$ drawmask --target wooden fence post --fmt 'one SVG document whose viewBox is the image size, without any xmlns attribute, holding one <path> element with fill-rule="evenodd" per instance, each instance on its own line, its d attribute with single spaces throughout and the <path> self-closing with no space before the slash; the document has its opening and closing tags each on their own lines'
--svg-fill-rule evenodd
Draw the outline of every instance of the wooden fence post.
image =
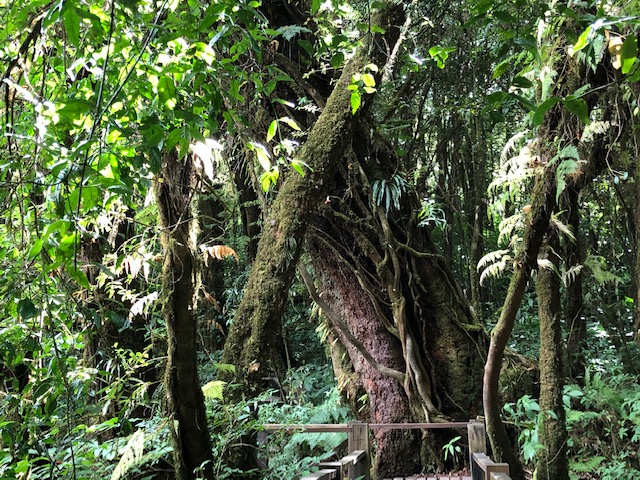
<svg viewBox="0 0 640 480">
<path fill-rule="evenodd" d="M 354 421 L 349 423 L 351 430 L 348 435 L 348 449 L 350 454 L 356 451 L 364 451 L 364 458 L 357 463 L 349 467 L 349 480 L 355 480 L 362 477 L 365 480 L 370 480 L 370 461 L 369 438 L 369 431 L 368 424 L 362 422 Z"/>
<path fill-rule="evenodd" d="M 467 427 L 468 432 L 469 450 L 469 456 L 472 480 L 484 480 L 484 473 L 475 462 L 473 456 L 474 453 L 486 453 L 486 438 L 485 425 L 482 420 L 473 420 Z"/>
</svg>

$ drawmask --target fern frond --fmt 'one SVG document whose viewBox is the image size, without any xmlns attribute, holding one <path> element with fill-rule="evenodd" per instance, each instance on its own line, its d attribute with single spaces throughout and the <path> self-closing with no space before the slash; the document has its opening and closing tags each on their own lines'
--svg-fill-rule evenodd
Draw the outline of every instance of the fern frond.
<svg viewBox="0 0 640 480">
<path fill-rule="evenodd" d="M 521 225 L 523 217 L 522 213 L 519 212 L 501 221 L 499 225 L 499 230 L 498 245 L 502 245 L 505 239 L 511 239 L 514 231 L 517 227 Z"/>
<path fill-rule="evenodd" d="M 508 255 L 504 255 L 501 260 L 496 262 L 489 266 L 480 274 L 480 279 L 481 286 L 486 278 L 493 278 L 498 277 L 503 274 L 511 260 L 511 257 Z"/>
<path fill-rule="evenodd" d="M 143 458 L 145 437 L 143 430 L 138 430 L 132 435 L 127 444 L 121 458 L 113 472 L 110 480 L 119 480 L 126 477 L 128 472 L 134 467 L 141 464 Z"/>
<path fill-rule="evenodd" d="M 503 250 L 498 250 L 488 253 L 481 258 L 478 262 L 477 267 L 477 271 L 479 271 L 487 265 L 494 263 L 499 259 L 500 259 L 509 253 L 509 250 Z"/>
<path fill-rule="evenodd" d="M 517 133 L 510 138 L 506 143 L 502 150 L 500 159 L 500 163 L 503 164 L 510 158 L 509 156 L 515 149 L 517 142 L 528 134 L 528 130 L 526 130 Z"/>
<path fill-rule="evenodd" d="M 609 121 L 593 121 L 586 125 L 584 129 L 580 139 L 580 143 L 589 143 L 593 141 L 596 136 L 599 136 L 604 134 L 612 127 L 612 123 Z"/>
<path fill-rule="evenodd" d="M 567 237 L 572 243 L 576 243 L 576 238 L 573 231 L 572 227 L 562 222 L 558 217 L 559 214 L 555 214 L 551 216 L 550 221 L 551 226 Z"/>
<path fill-rule="evenodd" d="M 577 473 L 594 473 L 596 470 L 605 459 L 605 457 L 601 456 L 595 456 L 587 459 L 574 460 L 570 460 L 569 465 L 570 470 Z"/>
<path fill-rule="evenodd" d="M 562 284 L 566 287 L 572 283 L 583 270 L 583 265 L 574 265 L 565 272 L 562 276 Z"/>
<path fill-rule="evenodd" d="M 204 260 L 207 267 L 209 255 L 210 256 L 215 259 L 222 260 L 230 256 L 234 257 L 236 261 L 239 261 L 239 258 L 235 250 L 230 247 L 223 245 L 216 245 L 212 246 L 200 245 L 200 248 L 204 255 Z"/>
<path fill-rule="evenodd" d="M 203 394 L 206 399 L 212 399 L 223 400 L 223 392 L 225 385 L 228 383 L 223 381 L 217 380 L 213 380 L 202 386 L 202 390 Z"/>
</svg>

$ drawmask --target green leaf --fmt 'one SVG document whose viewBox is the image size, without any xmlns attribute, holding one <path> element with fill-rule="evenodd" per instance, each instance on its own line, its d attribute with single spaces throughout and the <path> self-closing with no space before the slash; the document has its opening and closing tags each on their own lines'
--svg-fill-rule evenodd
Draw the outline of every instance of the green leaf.
<svg viewBox="0 0 640 480">
<path fill-rule="evenodd" d="M 344 55 L 342 52 L 338 52 L 333 55 L 333 56 L 331 60 L 331 64 L 334 69 L 337 69 L 343 64 L 344 60 Z"/>
<path fill-rule="evenodd" d="M 23 320 L 28 320 L 35 317 L 39 312 L 39 311 L 35 306 L 31 300 L 27 298 L 28 299 L 23 299 L 18 302 L 17 309 L 18 313 Z"/>
<path fill-rule="evenodd" d="M 541 104 L 537 107 L 533 115 L 532 122 L 534 126 L 538 126 L 543 123 L 545 114 L 554 106 L 562 100 L 555 96 L 546 100 Z"/>
<path fill-rule="evenodd" d="M 588 39 L 591 32 L 592 27 L 590 24 L 583 32 L 579 37 L 570 52 L 572 56 L 576 53 L 585 48 L 588 44 Z"/>
<path fill-rule="evenodd" d="M 271 141 L 274 137 L 275 136 L 277 131 L 278 122 L 277 120 L 273 120 L 270 124 L 268 130 L 266 138 L 267 143 Z"/>
<path fill-rule="evenodd" d="M 510 67 L 512 63 L 511 59 L 507 59 L 497 65 L 494 71 L 492 76 L 494 79 L 499 77 L 503 75 Z"/>
<path fill-rule="evenodd" d="M 165 75 L 159 78 L 157 89 L 160 102 L 167 107 L 172 110 L 176 107 L 176 89 L 174 81 L 171 77 Z"/>
<path fill-rule="evenodd" d="M 522 76 L 517 76 L 512 80 L 512 85 L 521 88 L 529 88 L 533 87 L 533 82 L 532 82 L 528 79 Z"/>
<path fill-rule="evenodd" d="M 353 91 L 350 98 L 350 102 L 352 111 L 352 114 L 355 114 L 357 112 L 361 105 L 361 96 L 360 91 L 356 90 L 354 91 Z"/>
<path fill-rule="evenodd" d="M 637 38 L 635 35 L 628 35 L 624 42 L 622 46 L 621 53 L 622 63 L 621 70 L 623 74 L 628 74 L 631 70 L 635 62 L 638 53 L 638 49 Z"/>
<path fill-rule="evenodd" d="M 255 150 L 256 151 L 256 155 L 261 166 L 265 171 L 269 171 L 272 167 L 270 158 L 263 148 L 262 148 L 258 146 Z"/>
<path fill-rule="evenodd" d="M 291 167 L 303 177 L 305 176 L 305 173 L 302 165 L 299 161 L 294 159 L 294 160 L 291 161 Z"/>
<path fill-rule="evenodd" d="M 589 115 L 587 103 L 581 97 L 576 99 L 566 100 L 563 103 L 568 110 L 575 115 L 586 125 L 589 121 Z"/>
<path fill-rule="evenodd" d="M 363 82 L 365 86 L 370 87 L 374 87 L 376 84 L 375 78 L 371 74 L 367 73 L 364 73 L 362 77 Z"/>
<path fill-rule="evenodd" d="M 28 253 L 27 257 L 29 261 L 31 261 L 41 252 L 43 245 L 43 241 L 39 238 L 35 240 Z"/>
<path fill-rule="evenodd" d="M 292 129 L 297 131 L 301 131 L 301 129 L 299 125 L 294 120 L 289 117 L 283 117 L 278 120 L 285 123 Z"/>
<path fill-rule="evenodd" d="M 72 264 L 70 267 L 66 269 L 70 277 L 74 280 L 82 287 L 86 288 L 90 288 L 90 284 L 85 272 L 77 268 L 74 268 Z"/>
<path fill-rule="evenodd" d="M 63 22 L 67 36 L 67 37 L 72 45 L 77 48 L 80 43 L 80 18 L 76 12 L 75 8 L 69 8 L 64 11 L 63 17 Z"/>
</svg>

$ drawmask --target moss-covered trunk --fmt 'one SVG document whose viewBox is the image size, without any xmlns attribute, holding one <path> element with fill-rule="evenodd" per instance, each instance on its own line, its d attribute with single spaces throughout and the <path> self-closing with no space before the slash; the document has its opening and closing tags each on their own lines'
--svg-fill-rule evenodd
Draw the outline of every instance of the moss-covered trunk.
<svg viewBox="0 0 640 480">
<path fill-rule="evenodd" d="M 400 161 L 384 140 L 364 123 L 358 130 L 343 166 L 333 177 L 328 199 L 315 217 L 308 244 L 316 275 L 316 283 L 322 293 L 314 298 L 331 322 L 336 334 L 344 345 L 369 401 L 369 421 L 376 423 L 411 421 L 440 421 L 446 418 L 468 419 L 478 414 L 481 408 L 481 378 L 486 349 L 486 337 L 441 256 L 431 241 L 427 227 L 418 227 L 416 216 L 419 203 L 416 193 L 407 189 L 398 200 L 397 207 L 382 208 L 372 192 L 382 187 L 381 179 L 393 184 L 401 169 Z M 376 478 L 417 473 L 424 467 L 431 469 L 443 467 L 441 452 L 442 437 L 431 434 L 422 440 L 417 432 L 379 431 L 375 433 L 377 447 L 375 465 Z"/>
<path fill-rule="evenodd" d="M 571 379 L 576 382 L 580 383 L 584 381 L 586 362 L 584 351 L 587 329 L 586 321 L 583 310 L 582 265 L 584 259 L 582 239 L 580 228 L 580 220 L 579 191 L 574 187 L 569 187 L 561 198 L 561 209 L 566 212 L 566 224 L 572 229 L 575 241 L 566 240 L 564 248 L 564 261 L 567 272 L 571 272 L 567 277 L 565 312 L 568 330 L 567 348 L 568 368 Z"/>
<path fill-rule="evenodd" d="M 265 222 L 257 253 L 242 300 L 238 308 L 224 349 L 223 362 L 237 365 L 236 377 L 254 385 L 268 372 L 281 369 L 283 363 L 281 356 L 281 319 L 286 298 L 294 275 L 309 217 L 320 206 L 327 191 L 327 179 L 335 170 L 349 141 L 354 123 L 358 121 L 364 105 L 356 115 L 352 114 L 350 102 L 351 91 L 347 89 L 353 75 L 362 71 L 367 63 L 384 64 L 384 52 L 375 46 L 371 38 L 367 38 L 355 56 L 349 61 L 341 75 L 320 116 L 310 132 L 307 140 L 296 155 L 299 161 L 309 166 L 305 175 L 291 174 L 284 182 Z M 402 5 L 391 5 L 372 20 L 386 30 L 385 41 L 392 45 L 397 34 L 397 25 L 401 25 L 404 12 Z"/>
<path fill-rule="evenodd" d="M 194 193 L 196 176 L 191 157 L 179 160 L 174 150 L 164 154 L 161 172 L 155 183 L 155 192 L 160 218 L 164 251 L 162 295 L 163 301 L 163 316 L 166 324 L 168 348 L 165 381 L 167 412 L 174 439 L 173 445 L 176 477 L 181 480 L 200 478 L 212 478 L 212 456 L 203 395 L 198 377 L 197 366 L 197 333 L 196 304 L 199 281 L 199 260 L 196 249 L 197 224 L 193 217 L 191 203 Z M 195 471 L 203 466 L 200 472 Z"/>
<path fill-rule="evenodd" d="M 551 231 L 548 237 L 548 243 L 542 254 L 549 263 L 547 267 L 539 269 L 537 277 L 537 292 L 540 329 L 540 353 L 539 357 L 540 379 L 540 408 L 542 416 L 542 423 L 540 429 L 540 441 L 543 448 L 537 454 L 537 480 L 568 480 L 567 445 L 567 435 L 563 397 L 564 375 L 563 361 L 564 347 L 561 324 L 560 280 L 558 275 L 557 238 Z"/>
</svg>

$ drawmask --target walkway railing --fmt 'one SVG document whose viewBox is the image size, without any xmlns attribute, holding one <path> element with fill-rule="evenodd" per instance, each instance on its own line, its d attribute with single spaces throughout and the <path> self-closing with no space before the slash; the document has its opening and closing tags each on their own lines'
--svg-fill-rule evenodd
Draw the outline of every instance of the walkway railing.
<svg viewBox="0 0 640 480">
<path fill-rule="evenodd" d="M 416 429 L 467 428 L 469 448 L 469 460 L 472 480 L 511 480 L 509 474 L 509 465 L 505 463 L 495 463 L 486 454 L 486 435 L 484 422 L 480 420 L 474 420 L 467 422 L 427 423 L 409 423 L 369 424 L 355 421 L 344 424 L 297 424 L 293 425 L 271 424 L 264 426 L 265 432 L 285 431 L 296 432 L 346 432 L 348 436 L 348 455 L 337 461 L 317 463 L 319 470 L 302 478 L 301 480 L 342 480 L 346 477 L 351 480 L 361 479 L 370 480 L 370 463 L 369 430 Z"/>
</svg>

